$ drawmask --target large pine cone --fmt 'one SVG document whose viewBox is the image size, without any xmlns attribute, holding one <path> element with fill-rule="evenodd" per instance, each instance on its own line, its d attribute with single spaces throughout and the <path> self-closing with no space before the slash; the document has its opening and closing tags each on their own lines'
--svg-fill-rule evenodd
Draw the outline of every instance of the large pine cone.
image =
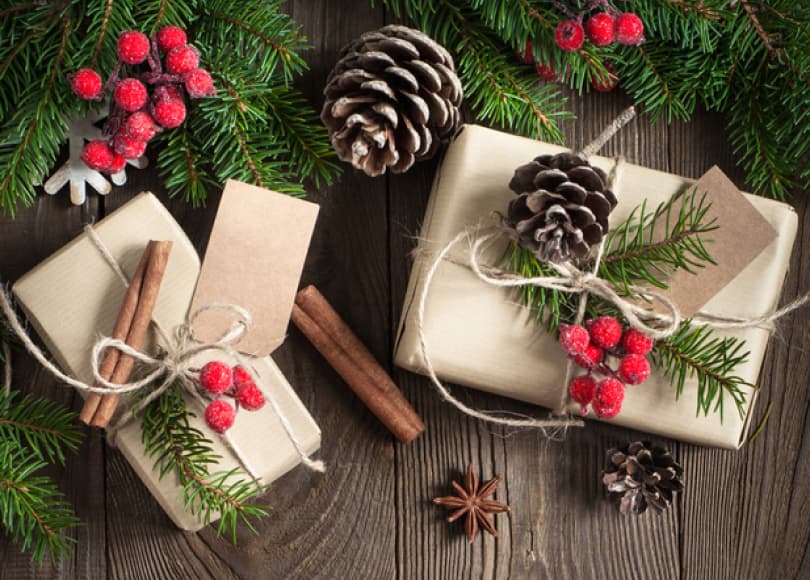
<svg viewBox="0 0 810 580">
<path fill-rule="evenodd" d="M 364 35 L 344 48 L 324 90 L 326 98 L 321 117 L 331 135 L 332 144 L 341 160 L 348 161 L 371 176 L 382 175 L 388 167 L 393 173 L 401 173 L 410 168 L 415 161 L 432 157 L 442 143 L 453 136 L 460 122 L 459 108 L 463 94 L 452 57 L 446 49 L 421 32 L 401 25 L 390 25 Z"/>
<path fill-rule="evenodd" d="M 510 202 L 504 225 L 513 230 L 514 237 L 522 247 L 529 249 L 542 261 L 562 262 L 587 255 L 591 247 L 599 244 L 608 231 L 608 216 L 617 203 L 615 195 L 607 189 L 607 177 L 602 170 L 589 164 L 587 160 L 573 153 L 562 153 L 557 155 L 541 155 L 530 162 L 517 168 L 509 186 L 519 196 Z"/>
<path fill-rule="evenodd" d="M 683 469 L 674 459 L 669 451 L 661 447 L 653 446 L 648 442 L 634 442 L 621 449 L 611 449 L 607 455 L 607 466 L 603 475 L 603 482 L 612 498 L 619 500 L 621 513 L 643 513 L 649 506 L 660 512 L 666 509 L 672 501 L 674 493 L 682 491 L 684 487 L 682 478 Z"/>
</svg>

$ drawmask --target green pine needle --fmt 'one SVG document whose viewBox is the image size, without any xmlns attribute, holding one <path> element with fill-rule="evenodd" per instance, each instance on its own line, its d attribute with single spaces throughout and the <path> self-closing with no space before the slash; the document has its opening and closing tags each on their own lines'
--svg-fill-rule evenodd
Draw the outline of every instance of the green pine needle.
<svg viewBox="0 0 810 580">
<path fill-rule="evenodd" d="M 183 497 L 186 509 L 207 526 L 215 515 L 221 516 L 217 526 L 217 534 L 230 533 L 233 543 L 236 543 L 237 524 L 242 521 L 252 532 L 257 533 L 252 522 L 267 516 L 267 508 L 249 502 L 266 491 L 266 486 L 259 484 L 240 469 L 211 473 L 210 469 L 220 458 L 213 450 L 211 441 L 199 430 L 191 426 L 189 420 L 193 416 L 188 410 L 180 387 L 175 385 L 139 413 L 142 425 L 142 435 L 147 455 L 155 460 L 154 469 L 161 479 L 170 474 L 175 475 L 183 486 Z"/>
</svg>

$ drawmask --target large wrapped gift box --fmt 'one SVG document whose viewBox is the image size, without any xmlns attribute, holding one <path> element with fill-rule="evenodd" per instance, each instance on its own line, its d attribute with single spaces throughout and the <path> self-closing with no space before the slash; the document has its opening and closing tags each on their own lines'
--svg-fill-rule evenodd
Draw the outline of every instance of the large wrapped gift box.
<svg viewBox="0 0 810 580">
<path fill-rule="evenodd" d="M 565 360 L 555 339 L 535 320 L 533 312 L 522 306 L 515 290 L 494 287 L 481 282 L 467 267 L 446 260 L 438 269 L 426 301 L 423 325 L 429 357 L 439 377 L 448 381 L 555 409 L 564 391 Z M 494 212 L 504 212 L 515 194 L 507 187 L 516 167 L 541 154 L 562 152 L 564 148 L 469 124 L 450 146 L 436 178 L 420 236 L 396 341 L 395 364 L 418 373 L 425 369 L 417 332 L 417 299 L 423 289 L 424 275 L 434 253 L 465 229 L 487 221 Z M 683 394 L 676 399 L 674 386 L 656 370 L 642 386 L 628 388 L 621 413 L 609 422 L 689 442 L 732 449 L 744 443 L 757 390 L 746 387 L 745 413 L 740 417 L 733 403 L 727 399 L 724 413 L 697 414 L 697 381 L 689 379 Z M 747 198 L 778 233 L 776 239 L 700 310 L 713 315 L 746 318 L 766 314 L 778 305 L 797 228 L 797 217 L 790 205 L 747 194 Z M 693 180 L 627 163 L 617 190 L 619 203 L 609 219 L 614 225 L 626 219 L 632 210 L 646 199 L 650 208 L 686 190 Z M 735 373 L 751 384 L 757 383 L 770 332 L 762 328 L 717 331 L 721 335 L 742 337 L 751 353 L 746 363 L 738 366 Z M 488 249 L 481 261 L 497 266 L 507 246 L 505 241 Z M 609 172 L 613 159 L 596 156 L 590 162 Z M 578 404 L 568 409 L 578 414 Z"/>
<path fill-rule="evenodd" d="M 13 288 L 16 299 L 59 365 L 82 381 L 92 383 L 90 349 L 100 335 L 110 336 L 126 288 L 86 234 L 82 234 L 17 281 Z M 142 193 L 93 227 L 128 276 L 132 275 L 149 240 L 172 240 L 174 244 L 153 318 L 165 329 L 172 329 L 185 321 L 200 273 L 200 260 L 192 244 L 164 206 L 151 193 Z M 297 465 L 300 459 L 272 406 L 267 405 L 257 412 L 240 413 L 229 435 L 264 483 L 270 483 Z M 182 489 L 176 476 L 170 474 L 160 480 L 153 466 L 154 460 L 146 456 L 139 421 L 132 421 L 117 434 L 117 446 L 175 524 L 184 530 L 195 531 L 203 527 L 196 517 L 184 509 Z M 254 361 L 254 367 L 260 377 L 259 385 L 266 395 L 272 395 L 288 418 L 295 434 L 307 453 L 314 453 L 320 446 L 320 430 L 280 370 L 269 356 Z M 213 442 L 213 449 L 222 459 L 210 468 L 212 472 L 227 471 L 240 465 L 230 448 L 204 424 L 200 405 L 187 397 L 187 402 L 196 416 L 191 422 Z M 153 336 L 145 350 L 150 353 L 154 340 Z"/>
</svg>

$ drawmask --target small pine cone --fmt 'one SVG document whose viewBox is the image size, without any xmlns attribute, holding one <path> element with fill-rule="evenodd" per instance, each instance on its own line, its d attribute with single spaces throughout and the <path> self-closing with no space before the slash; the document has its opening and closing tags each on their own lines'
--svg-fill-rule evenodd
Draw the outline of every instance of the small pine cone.
<svg viewBox="0 0 810 580">
<path fill-rule="evenodd" d="M 674 459 L 670 452 L 664 448 L 655 446 L 646 441 L 631 443 L 622 449 L 611 449 L 607 454 L 607 465 L 603 475 L 603 482 L 606 486 L 611 498 L 618 500 L 622 513 L 643 513 L 649 506 L 660 512 L 666 510 L 673 498 L 673 494 L 683 490 L 683 469 Z"/>
<path fill-rule="evenodd" d="M 366 33 L 343 49 L 324 89 L 325 101 L 321 117 L 330 133 L 332 144 L 341 160 L 351 162 L 353 166 L 371 176 L 383 175 L 388 167 L 394 173 L 401 173 L 409 169 L 416 160 L 428 159 L 434 155 L 442 142 L 449 140 L 455 134 L 460 122 L 459 106 L 463 96 L 461 84 L 456 74 L 453 59 L 446 49 L 421 32 L 401 25 L 388 25 L 376 31 Z"/>
<path fill-rule="evenodd" d="M 510 202 L 507 216 L 502 221 L 519 245 L 531 251 L 542 261 L 563 262 L 570 259 L 585 257 L 592 247 L 599 244 L 608 231 L 608 216 L 617 203 L 616 197 L 607 187 L 607 177 L 604 172 L 574 153 L 561 153 L 557 155 L 541 155 L 530 162 L 517 168 L 509 186 L 519 196 Z"/>
</svg>

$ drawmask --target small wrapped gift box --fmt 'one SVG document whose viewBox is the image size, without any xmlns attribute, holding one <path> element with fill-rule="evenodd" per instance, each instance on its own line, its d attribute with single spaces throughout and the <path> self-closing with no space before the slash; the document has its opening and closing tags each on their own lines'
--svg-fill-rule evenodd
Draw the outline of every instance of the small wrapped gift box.
<svg viewBox="0 0 810 580">
<path fill-rule="evenodd" d="M 58 364 L 79 380 L 92 384 L 93 378 L 90 356 L 91 347 L 101 335 L 109 335 L 115 322 L 126 288 L 85 232 L 17 281 L 13 288 L 16 299 Z M 171 240 L 174 244 L 153 317 L 164 329 L 172 329 L 184 322 L 195 294 L 201 267 L 195 249 L 165 207 L 151 193 L 142 193 L 93 227 L 97 234 L 130 278 L 148 240 Z M 300 457 L 270 404 L 256 412 L 240 413 L 234 427 L 227 433 L 242 453 L 243 464 L 248 464 L 264 483 L 270 483 L 297 465 Z M 175 524 L 184 530 L 195 531 L 203 527 L 196 517 L 184 509 L 181 487 L 173 473 L 161 479 L 153 468 L 154 460 L 146 456 L 139 423 L 136 419 L 121 429 L 116 436 L 117 446 Z M 267 397 L 272 396 L 286 416 L 294 434 L 307 454 L 315 452 L 320 446 L 320 429 L 269 355 L 251 361 L 259 377 L 258 385 Z M 240 465 L 232 450 L 201 419 L 203 408 L 189 397 L 185 399 L 196 416 L 191 422 L 213 443 L 213 451 L 223 458 L 211 468 L 211 473 L 229 470 Z M 222 254 L 228 250 L 212 238 L 213 254 Z M 297 276 L 294 285 L 287 290 L 291 299 L 297 285 Z M 217 358 L 236 364 L 220 353 Z M 145 352 L 152 352 L 153 336 Z M 305 255 L 305 246 L 296 251 Z"/>
<path fill-rule="evenodd" d="M 444 380 L 555 409 L 565 394 L 565 358 L 556 340 L 534 319 L 534 313 L 521 305 L 517 291 L 483 284 L 469 268 L 447 260 L 440 265 L 426 298 L 423 328 L 429 358 L 438 376 Z M 450 146 L 436 178 L 423 226 L 397 337 L 395 361 L 399 366 L 417 372 L 426 372 L 417 329 L 417 300 L 423 290 L 425 274 L 435 252 L 464 230 L 489 220 L 493 212 L 504 212 L 515 194 L 507 187 L 516 167 L 542 154 L 557 154 L 564 148 L 469 124 Z M 697 382 L 689 378 L 682 396 L 676 399 L 674 386 L 656 369 L 648 382 L 627 389 L 621 413 L 609 422 L 694 443 L 733 449 L 744 443 L 757 390 L 745 387 L 746 399 L 743 417 L 729 401 L 723 413 L 697 414 Z M 765 315 L 777 307 L 797 229 L 797 217 L 791 206 L 745 193 L 745 197 L 778 234 L 756 257 L 738 267 L 739 271 L 700 310 L 714 316 L 748 318 Z M 686 190 L 694 181 L 682 177 L 626 163 L 616 192 L 620 203 L 609 218 L 614 225 L 622 221 L 646 199 L 650 208 Z M 738 336 L 746 341 L 750 356 L 734 373 L 749 383 L 756 385 L 770 333 L 763 327 L 717 331 L 719 336 Z M 482 262 L 497 266 L 508 243 L 504 240 L 483 254 Z M 614 160 L 594 155 L 589 161 L 609 173 Z M 569 411 L 579 413 L 579 405 L 570 405 Z"/>
</svg>

